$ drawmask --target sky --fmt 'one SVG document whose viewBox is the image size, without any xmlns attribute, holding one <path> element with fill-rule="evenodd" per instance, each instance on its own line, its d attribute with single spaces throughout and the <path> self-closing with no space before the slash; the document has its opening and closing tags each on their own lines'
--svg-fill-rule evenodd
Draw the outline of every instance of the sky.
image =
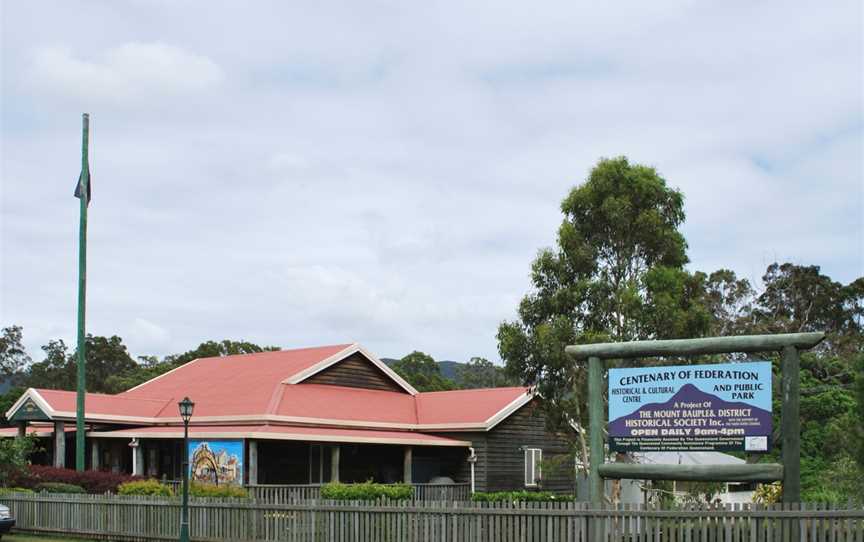
<svg viewBox="0 0 864 542">
<path fill-rule="evenodd" d="M 0 326 L 21 325 L 30 355 L 41 360 L 40 346 L 59 337 L 74 345 L 76 317 L 78 202 L 72 195 L 80 170 L 81 112 L 90 112 L 93 198 L 89 214 L 87 332 L 121 336 L 134 356 L 185 352 L 205 340 L 230 338 L 287 348 L 358 341 L 383 357 L 400 357 L 415 349 L 452 361 L 481 356 L 497 361 L 497 324 L 515 317 L 518 302 L 530 289 L 530 264 L 539 249 L 554 245 L 562 200 L 602 157 L 626 155 L 631 161 L 654 166 L 670 185 L 684 191 L 690 270 L 729 268 L 756 282 L 774 260 L 821 266 L 824 273 L 845 283 L 864 275 L 864 20 L 861 1 L 595 2 L 392 2 L 44 1 L 9 1 L 0 3 Z"/>
</svg>

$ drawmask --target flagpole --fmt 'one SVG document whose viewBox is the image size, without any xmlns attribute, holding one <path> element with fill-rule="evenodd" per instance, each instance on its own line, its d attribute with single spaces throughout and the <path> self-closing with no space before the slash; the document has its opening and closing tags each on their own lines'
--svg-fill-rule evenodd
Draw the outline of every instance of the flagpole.
<svg viewBox="0 0 864 542">
<path fill-rule="evenodd" d="M 85 323 L 86 288 L 86 275 L 87 211 L 89 203 L 89 159 L 88 155 L 89 133 L 89 115 L 84 112 L 83 117 L 82 152 L 82 168 L 79 186 L 82 192 L 80 199 L 79 250 L 78 307 L 77 322 L 77 390 L 76 413 L 76 471 L 85 471 L 85 427 L 84 423 L 86 378 L 86 346 Z"/>
</svg>

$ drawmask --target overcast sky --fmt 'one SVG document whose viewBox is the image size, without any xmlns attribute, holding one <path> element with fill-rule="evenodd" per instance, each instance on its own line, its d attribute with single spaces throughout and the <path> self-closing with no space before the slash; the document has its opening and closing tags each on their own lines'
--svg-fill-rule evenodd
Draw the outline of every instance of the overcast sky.
<svg viewBox="0 0 864 542">
<path fill-rule="evenodd" d="M 418 348 L 440 359 L 497 358 L 497 323 L 514 317 L 518 300 L 529 290 L 529 267 L 538 249 L 554 244 L 563 196 L 582 180 L 600 157 L 623 155 L 652 166 L 685 194 L 691 269 L 709 271 L 726 266 L 755 281 L 774 260 L 816 265 L 844 283 L 864 274 L 864 140 L 862 2 L 853 1 L 489 2 L 178 2 L 173 1 L 2 2 L 2 22 L 2 200 L 0 325 L 21 324 L 32 356 L 41 360 L 40 346 L 53 337 L 75 344 L 78 205 L 72 194 L 80 169 L 81 112 L 91 112 L 93 195 L 89 218 L 88 332 L 121 335 L 134 355 L 180 353 L 207 339 L 232 338 L 288 347 L 359 341 L 381 356 L 398 357 Z"/>
</svg>

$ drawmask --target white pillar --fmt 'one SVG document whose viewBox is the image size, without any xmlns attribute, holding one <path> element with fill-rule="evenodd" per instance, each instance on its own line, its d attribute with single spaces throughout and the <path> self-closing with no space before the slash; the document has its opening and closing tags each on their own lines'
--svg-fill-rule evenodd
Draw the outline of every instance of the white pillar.
<svg viewBox="0 0 864 542">
<path fill-rule="evenodd" d="M 58 468 L 65 468 L 65 426 L 63 422 L 59 421 L 54 423 L 54 466 Z"/>
<path fill-rule="evenodd" d="M 248 443 L 249 452 L 248 471 L 248 485 L 257 485 L 258 481 L 258 458 L 257 441 L 249 440 Z"/>
<path fill-rule="evenodd" d="M 339 482 L 340 449 L 340 445 L 336 444 L 331 447 L 331 482 Z"/>
<path fill-rule="evenodd" d="M 91 439 L 91 470 L 96 471 L 100 470 L 100 460 L 99 445 L 99 441 L 95 439 Z"/>
<path fill-rule="evenodd" d="M 403 483 L 410 484 L 412 483 L 412 474 L 413 452 L 413 448 L 410 446 L 404 446 L 403 465 Z"/>
<path fill-rule="evenodd" d="M 129 445 L 132 449 L 132 475 L 143 475 L 144 460 L 143 459 L 143 447 L 137 438 L 133 438 Z"/>
<path fill-rule="evenodd" d="M 470 467 L 470 489 L 472 496 L 475 492 L 475 463 L 477 462 L 477 458 L 474 447 L 469 447 L 469 456 L 468 460 Z"/>
</svg>

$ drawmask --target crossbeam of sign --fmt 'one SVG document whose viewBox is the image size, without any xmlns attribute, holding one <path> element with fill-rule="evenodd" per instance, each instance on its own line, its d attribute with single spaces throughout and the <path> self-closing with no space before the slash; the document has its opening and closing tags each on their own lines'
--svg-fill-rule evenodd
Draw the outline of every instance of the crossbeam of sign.
<svg viewBox="0 0 864 542">
<path fill-rule="evenodd" d="M 771 362 L 748 362 L 743 363 L 610 369 L 608 377 L 609 419 L 608 432 L 610 450 L 624 452 L 681 451 L 742 451 L 760 453 L 769 451 L 772 428 L 771 393 Z"/>
</svg>

